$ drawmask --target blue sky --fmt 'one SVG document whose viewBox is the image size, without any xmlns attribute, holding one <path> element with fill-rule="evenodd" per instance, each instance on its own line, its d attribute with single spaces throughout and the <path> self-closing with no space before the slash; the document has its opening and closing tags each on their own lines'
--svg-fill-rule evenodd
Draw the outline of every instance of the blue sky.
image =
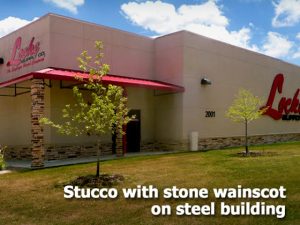
<svg viewBox="0 0 300 225">
<path fill-rule="evenodd" d="M 184 29 L 228 43 L 277 58 L 295 64 L 300 65 L 300 0 L 181 0 L 148 1 L 140 0 L 117 0 L 113 1 L 109 0 L 12 0 L 8 1 L 1 1 L 0 18 L 0 37 L 50 12 L 116 28 L 152 37 L 158 36 Z"/>
</svg>

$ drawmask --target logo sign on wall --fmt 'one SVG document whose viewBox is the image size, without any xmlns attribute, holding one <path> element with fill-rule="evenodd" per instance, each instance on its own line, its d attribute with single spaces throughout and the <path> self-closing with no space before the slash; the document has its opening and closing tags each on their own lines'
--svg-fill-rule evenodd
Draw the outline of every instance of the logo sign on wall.
<svg viewBox="0 0 300 225">
<path fill-rule="evenodd" d="M 299 93 L 300 89 L 298 88 L 295 92 L 292 98 L 282 96 L 277 106 L 273 104 L 276 96 L 281 96 L 283 90 L 284 78 L 283 74 L 277 74 L 274 79 L 269 95 L 266 106 L 268 108 L 265 114 L 271 117 L 276 120 L 282 119 L 283 120 L 300 120 L 300 110 Z"/>
<path fill-rule="evenodd" d="M 6 72 L 13 72 L 21 69 L 38 63 L 44 61 L 45 56 L 45 52 L 40 50 L 40 42 L 35 42 L 35 37 L 32 37 L 32 38 L 28 45 L 24 47 L 22 45 L 22 38 L 18 37 L 15 42 L 13 48 L 10 60 L 6 64 L 8 68 Z"/>
</svg>

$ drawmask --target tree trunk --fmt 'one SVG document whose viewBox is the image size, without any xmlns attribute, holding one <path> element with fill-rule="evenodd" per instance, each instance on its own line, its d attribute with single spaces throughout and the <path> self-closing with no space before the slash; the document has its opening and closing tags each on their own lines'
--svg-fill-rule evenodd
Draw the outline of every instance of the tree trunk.
<svg viewBox="0 0 300 225">
<path fill-rule="evenodd" d="M 245 120 L 245 148 L 246 156 L 250 155 L 249 154 L 248 145 L 248 122 L 249 121 Z"/>
<path fill-rule="evenodd" d="M 101 152 L 100 145 L 100 140 L 98 140 L 97 143 L 97 166 L 96 173 L 96 177 L 100 177 L 100 156 Z"/>
</svg>

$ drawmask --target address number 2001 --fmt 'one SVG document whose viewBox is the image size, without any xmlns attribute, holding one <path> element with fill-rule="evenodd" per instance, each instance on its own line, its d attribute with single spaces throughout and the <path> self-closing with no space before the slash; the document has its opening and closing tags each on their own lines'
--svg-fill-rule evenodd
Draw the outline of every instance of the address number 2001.
<svg viewBox="0 0 300 225">
<path fill-rule="evenodd" d="M 205 117 L 215 117 L 216 114 L 215 111 L 205 111 Z"/>
</svg>

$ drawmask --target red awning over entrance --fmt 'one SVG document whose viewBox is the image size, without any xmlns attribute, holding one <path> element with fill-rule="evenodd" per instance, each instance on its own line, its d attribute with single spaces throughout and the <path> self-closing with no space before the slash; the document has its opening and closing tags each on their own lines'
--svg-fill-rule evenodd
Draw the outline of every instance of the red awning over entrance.
<svg viewBox="0 0 300 225">
<path fill-rule="evenodd" d="M 19 77 L 15 79 L 0 83 L 0 87 L 4 87 L 8 86 L 27 80 L 34 78 L 44 79 L 57 80 L 74 81 L 76 80 L 75 76 L 84 78 L 82 79 L 88 79 L 90 74 L 86 73 L 68 70 L 57 69 L 49 68 L 38 71 Z M 102 80 L 104 83 L 117 85 L 122 86 L 127 86 L 142 87 L 154 89 L 159 90 L 174 92 L 184 92 L 184 87 L 179 86 L 163 82 L 134 78 L 126 77 L 111 75 L 105 75 Z"/>
</svg>

